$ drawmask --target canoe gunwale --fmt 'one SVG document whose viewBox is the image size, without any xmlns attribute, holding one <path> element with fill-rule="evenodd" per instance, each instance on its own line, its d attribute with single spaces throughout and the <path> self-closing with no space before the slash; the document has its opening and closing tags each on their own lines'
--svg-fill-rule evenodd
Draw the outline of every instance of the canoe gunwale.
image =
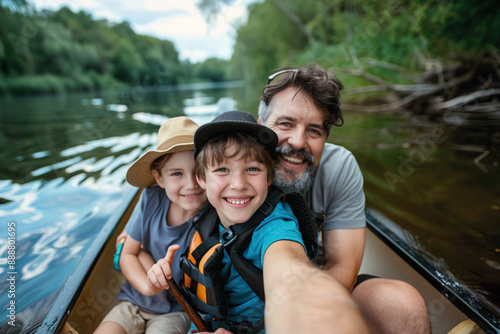
<svg viewBox="0 0 500 334">
<path fill-rule="evenodd" d="M 469 318 L 479 325 L 487 334 L 500 334 L 500 326 L 499 321 L 491 311 L 481 302 L 468 291 L 463 288 L 462 285 L 432 264 L 405 241 L 398 236 L 381 221 L 380 215 L 371 210 L 366 210 L 367 222 L 367 228 L 371 231 L 382 241 L 406 262 L 447 299 Z"/>
</svg>

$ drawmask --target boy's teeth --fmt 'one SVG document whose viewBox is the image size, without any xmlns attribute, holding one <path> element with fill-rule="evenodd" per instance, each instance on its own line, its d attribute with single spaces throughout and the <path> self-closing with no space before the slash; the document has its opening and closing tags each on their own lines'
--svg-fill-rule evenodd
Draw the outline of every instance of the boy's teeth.
<svg viewBox="0 0 500 334">
<path fill-rule="evenodd" d="M 287 161 L 294 163 L 302 163 L 303 161 L 303 159 L 300 159 L 289 156 L 283 156 L 283 158 Z"/>
<path fill-rule="evenodd" d="M 227 199 L 227 200 L 230 204 L 239 205 L 244 204 L 248 202 L 249 202 L 250 199 L 238 200 Z"/>
</svg>

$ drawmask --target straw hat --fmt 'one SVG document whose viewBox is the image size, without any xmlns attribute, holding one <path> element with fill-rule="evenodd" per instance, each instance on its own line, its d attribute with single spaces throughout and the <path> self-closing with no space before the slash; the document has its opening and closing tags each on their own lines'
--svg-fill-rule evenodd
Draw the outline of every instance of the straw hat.
<svg viewBox="0 0 500 334">
<path fill-rule="evenodd" d="M 152 162 L 164 154 L 185 151 L 194 150 L 194 135 L 198 125 L 190 119 L 184 116 L 169 119 L 161 126 L 158 132 L 157 145 L 157 149 L 148 151 L 135 161 L 131 167 L 127 171 L 126 179 L 131 185 L 143 188 L 149 187 L 156 182 L 152 174 L 151 167 Z"/>
</svg>

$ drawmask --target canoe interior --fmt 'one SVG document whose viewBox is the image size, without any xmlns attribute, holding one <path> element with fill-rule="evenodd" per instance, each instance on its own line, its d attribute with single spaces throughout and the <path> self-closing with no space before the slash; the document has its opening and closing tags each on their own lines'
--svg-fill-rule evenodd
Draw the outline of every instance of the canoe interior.
<svg viewBox="0 0 500 334">
<path fill-rule="evenodd" d="M 366 273 L 386 278 L 398 279 L 409 283 L 419 290 L 426 301 L 429 310 L 432 326 L 433 334 L 443 334 L 448 333 L 460 323 L 470 318 L 482 327 L 473 333 L 500 333 L 497 329 L 491 326 L 486 319 L 464 304 L 463 297 L 456 294 L 438 280 L 430 278 L 428 262 L 424 267 L 418 262 L 426 260 L 414 257 L 412 251 L 405 250 L 404 242 L 384 229 L 379 217 L 368 213 L 368 227 L 365 253 L 360 273 Z M 114 269 L 112 263 L 115 250 L 115 240 L 124 227 L 129 218 L 138 199 L 138 193 L 121 217 L 116 228 L 103 249 L 99 258 L 87 279 L 82 283 L 84 285 L 73 307 L 68 309 L 69 316 L 60 324 L 58 332 L 62 331 L 63 325 L 68 325 L 77 333 L 92 333 L 112 307 L 117 303 L 116 299 L 120 286 L 125 280 L 122 274 Z"/>
<path fill-rule="evenodd" d="M 365 254 L 360 272 L 386 278 L 398 279 L 409 283 L 417 289 L 423 296 L 429 309 L 432 325 L 433 334 L 447 333 L 453 328 L 467 317 L 461 312 L 449 301 L 436 290 L 410 266 L 395 253 L 370 230 L 367 233 Z"/>
<path fill-rule="evenodd" d="M 423 257 L 389 228 L 393 223 L 375 211 L 367 210 L 367 237 L 363 261 L 360 272 L 374 275 L 385 278 L 391 278 L 404 281 L 412 285 L 421 293 L 425 300 L 429 311 L 433 334 L 448 333 L 462 321 L 470 319 L 481 328 L 473 333 L 499 333 L 498 320 L 489 310 L 468 291 L 446 274 L 441 271 Z"/>
</svg>

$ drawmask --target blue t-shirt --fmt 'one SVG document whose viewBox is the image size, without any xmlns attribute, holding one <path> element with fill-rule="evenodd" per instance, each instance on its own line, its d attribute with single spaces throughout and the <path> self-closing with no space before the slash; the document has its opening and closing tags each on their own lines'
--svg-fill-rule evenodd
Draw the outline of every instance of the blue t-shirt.
<svg viewBox="0 0 500 334">
<path fill-rule="evenodd" d="M 177 226 L 168 226 L 166 220 L 168 209 L 171 203 L 164 190 L 155 184 L 154 186 L 144 189 L 129 221 L 126 226 L 126 230 L 129 236 L 135 240 L 141 242 L 144 250 L 150 253 L 156 262 L 160 259 L 165 257 L 168 247 L 173 244 L 180 244 L 180 249 L 184 249 L 188 243 L 189 233 L 191 227 L 194 222 L 199 219 L 201 212 L 184 223 Z M 138 306 L 145 311 L 153 313 L 166 313 L 178 311 L 182 311 L 182 307 L 178 303 L 173 295 L 168 290 L 164 290 L 153 296 L 144 296 L 127 282 L 121 286 L 121 291 L 118 296 L 118 300 L 124 300 L 129 301 Z M 180 251 L 177 251 L 174 256 L 171 270 L 175 280 L 179 282 L 182 277 L 182 271 L 180 268 Z"/>
<path fill-rule="evenodd" d="M 299 229 L 297 218 L 294 216 L 290 207 L 287 202 L 279 202 L 271 214 L 261 222 L 255 230 L 248 248 L 243 253 L 244 257 L 261 270 L 263 269 L 263 262 L 265 253 L 270 245 L 277 241 L 284 240 L 294 241 L 300 243 L 305 249 Z M 259 321 L 264 315 L 264 302 L 260 299 L 239 274 L 232 264 L 228 254 L 224 251 L 224 256 L 222 261 L 223 267 L 221 271 L 221 276 L 229 307 L 229 320 L 238 323 L 244 320 L 255 322 Z M 219 226 L 222 232 L 223 227 Z"/>
</svg>

